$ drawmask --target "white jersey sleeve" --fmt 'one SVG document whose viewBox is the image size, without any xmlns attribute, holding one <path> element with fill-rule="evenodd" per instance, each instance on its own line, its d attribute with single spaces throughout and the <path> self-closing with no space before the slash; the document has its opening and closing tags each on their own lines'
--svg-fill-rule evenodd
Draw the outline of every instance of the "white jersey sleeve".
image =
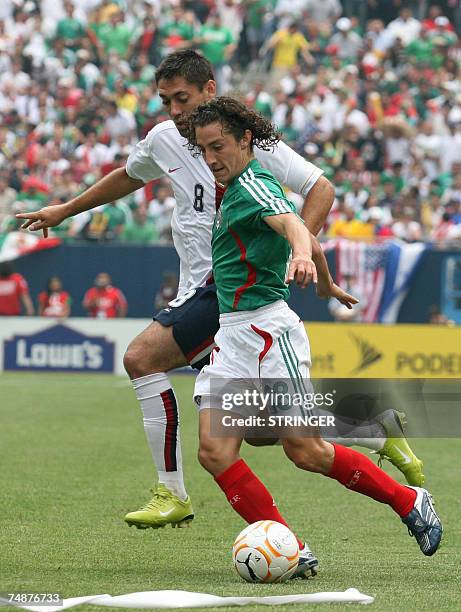
<svg viewBox="0 0 461 612">
<path fill-rule="evenodd" d="M 283 142 L 279 141 L 272 151 L 264 151 L 255 147 L 254 153 L 256 158 L 263 167 L 273 173 L 274 175 L 281 184 L 288 187 L 294 192 L 306 197 L 309 192 L 323 172 L 320 168 L 309 162 L 302 157 L 291 148 Z"/>
<path fill-rule="evenodd" d="M 137 143 L 128 158 L 126 166 L 126 171 L 129 176 L 134 179 L 140 180 L 146 183 L 164 176 L 164 172 L 155 161 L 152 153 L 153 139 L 152 130 L 143 140 Z"/>
</svg>

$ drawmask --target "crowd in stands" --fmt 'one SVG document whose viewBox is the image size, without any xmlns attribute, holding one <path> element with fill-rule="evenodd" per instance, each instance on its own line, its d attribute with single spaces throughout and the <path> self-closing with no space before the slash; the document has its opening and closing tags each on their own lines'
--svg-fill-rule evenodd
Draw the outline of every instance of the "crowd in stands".
<svg viewBox="0 0 461 612">
<path fill-rule="evenodd" d="M 14 270 L 13 265 L 9 262 L 0 262 L 0 317 L 26 315 L 31 316 L 35 314 L 42 317 L 65 318 L 71 314 L 72 304 L 72 296 L 65 289 L 61 280 L 58 276 L 50 277 L 45 288 L 37 296 L 37 308 L 35 308 L 29 290 L 28 283 L 24 276 Z M 93 284 L 84 294 L 82 304 L 88 316 L 95 318 L 123 318 L 127 315 L 128 304 L 122 290 L 112 285 L 111 276 L 105 272 L 100 272 L 96 277 Z M 176 276 L 169 273 L 173 280 L 172 286 L 177 288 Z M 159 294 L 164 288 L 165 282 L 160 289 Z M 157 294 L 155 301 L 159 299 Z"/>
<path fill-rule="evenodd" d="M 66 201 L 114 169 L 124 165 L 134 143 L 145 136 L 155 124 L 168 118 L 155 88 L 155 68 L 166 54 L 183 46 L 199 49 L 213 64 L 220 93 L 237 93 L 280 128 L 284 139 L 303 156 L 321 167 L 336 189 L 336 200 L 324 235 L 372 239 L 393 236 L 409 241 L 428 240 L 444 243 L 461 241 L 461 48 L 459 3 L 391 0 L 159 0 L 1 0 L 0 9 L 0 238 L 19 228 L 14 213 Z M 167 179 L 146 186 L 131 196 L 83 214 L 52 230 L 62 240 L 118 241 L 167 244 L 171 241 L 170 219 L 176 203 Z"/>
</svg>

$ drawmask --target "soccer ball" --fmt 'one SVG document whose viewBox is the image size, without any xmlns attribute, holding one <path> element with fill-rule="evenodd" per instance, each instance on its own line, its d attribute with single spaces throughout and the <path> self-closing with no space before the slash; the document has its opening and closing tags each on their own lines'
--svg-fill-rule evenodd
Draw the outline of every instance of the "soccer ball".
<svg viewBox="0 0 461 612">
<path fill-rule="evenodd" d="M 248 582 L 267 583 L 282 582 L 290 578 L 295 571 L 298 564 L 299 554 L 299 549 L 297 541 L 294 535 L 286 526 L 271 520 L 263 520 L 254 523 L 245 528 L 237 537 L 233 546 L 233 551 L 232 555 L 235 568 L 239 575 Z"/>
</svg>

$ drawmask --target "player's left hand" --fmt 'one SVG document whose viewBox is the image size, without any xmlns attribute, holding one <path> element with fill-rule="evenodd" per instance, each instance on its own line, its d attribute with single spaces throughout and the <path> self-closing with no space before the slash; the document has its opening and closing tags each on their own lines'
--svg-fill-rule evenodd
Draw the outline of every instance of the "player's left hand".
<svg viewBox="0 0 461 612">
<path fill-rule="evenodd" d="M 311 257 L 305 256 L 294 256 L 290 262 L 286 282 L 289 284 L 294 281 L 299 287 L 304 288 L 312 281 L 317 285 L 317 272 L 316 267 Z"/>
<path fill-rule="evenodd" d="M 345 305 L 348 309 L 352 309 L 353 305 L 359 303 L 359 300 L 346 292 L 340 287 L 333 282 L 330 287 L 328 295 L 321 295 L 321 297 L 332 297 L 337 299 L 341 304 Z"/>
</svg>

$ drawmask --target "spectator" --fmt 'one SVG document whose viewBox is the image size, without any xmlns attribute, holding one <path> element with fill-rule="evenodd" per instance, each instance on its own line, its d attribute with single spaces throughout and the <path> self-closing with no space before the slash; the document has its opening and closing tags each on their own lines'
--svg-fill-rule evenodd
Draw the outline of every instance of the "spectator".
<svg viewBox="0 0 461 612">
<path fill-rule="evenodd" d="M 247 102 L 275 121 L 295 150 L 322 167 L 357 213 L 348 227 L 363 230 L 364 223 L 374 236 L 401 222 L 402 210 L 410 205 L 423 239 L 459 240 L 461 225 L 445 205 L 459 198 L 458 176 L 461 172 L 461 42 L 452 22 L 460 11 L 426 2 L 338 0 L 103 0 L 4 0 L 0 5 L 0 169 L 0 243 L 7 231 L 17 227 L 13 214 L 17 210 L 69 199 L 101 176 L 124 165 L 135 140 L 144 138 L 153 126 L 167 118 L 155 85 L 155 67 L 170 50 L 197 44 L 215 65 L 219 87 L 248 91 Z M 134 198 L 128 198 L 121 205 L 86 214 L 55 231 L 70 241 L 86 236 L 99 240 L 122 240 L 135 208 Z M 174 201 L 163 181 L 136 194 L 136 204 L 148 202 L 161 244 L 171 242 L 170 224 Z M 381 207 L 386 214 L 377 227 L 367 222 L 370 208 Z M 339 220 L 349 223 L 342 208 L 330 216 L 330 228 Z M 224 33 L 223 24 L 231 30 L 232 42 Z"/>
<path fill-rule="evenodd" d="M 257 60 L 259 51 L 264 41 L 264 18 L 270 10 L 271 0 L 244 0 L 243 3 L 246 9 L 246 17 L 245 21 L 246 29 L 246 39 L 249 46 L 250 58 L 253 62 Z M 237 31 L 234 31 L 234 37 L 242 28 L 242 23 L 234 18 L 233 22 L 238 24 Z M 222 10 L 220 8 L 221 16 L 224 18 Z M 224 23 L 230 23 L 228 20 Z"/>
<path fill-rule="evenodd" d="M 115 139 L 119 136 L 127 135 L 131 137 L 133 135 L 136 128 L 136 122 L 133 113 L 126 109 L 118 108 L 116 101 L 110 101 L 107 106 L 107 113 L 108 115 L 105 126 L 111 139 Z"/>
<path fill-rule="evenodd" d="M 195 38 L 195 42 L 212 65 L 217 85 L 218 94 L 222 94 L 224 83 L 223 67 L 228 63 L 236 48 L 235 42 L 231 30 L 223 25 L 220 14 L 216 11 L 211 11 L 207 23 L 202 26 L 199 32 L 198 38 Z"/>
<path fill-rule="evenodd" d="M 434 133 L 432 122 L 428 118 L 422 122 L 419 128 L 419 132 L 415 138 L 413 144 L 415 158 L 420 161 L 423 166 L 426 175 L 435 179 L 439 172 L 439 164 L 441 149 L 441 137 L 437 134 Z"/>
<path fill-rule="evenodd" d="M 169 187 L 161 185 L 157 190 L 156 197 L 149 203 L 149 215 L 153 220 L 158 232 L 160 240 L 164 242 L 171 242 L 171 221 L 176 202 Z"/>
<path fill-rule="evenodd" d="M 451 201 L 461 202 L 461 174 L 455 174 L 453 178 L 453 182 L 451 187 L 447 188 L 443 194 L 442 203 L 445 204 L 449 203 Z"/>
<path fill-rule="evenodd" d="M 365 222 L 356 217 L 356 213 L 353 208 L 344 206 L 342 215 L 331 226 L 329 230 L 329 236 L 360 239 L 371 239 L 374 235 L 374 227 L 372 223 Z"/>
<path fill-rule="evenodd" d="M 31 316 L 35 313 L 30 296 L 27 282 L 21 274 L 15 273 L 12 265 L 8 262 L 2 262 L 0 265 L 0 316 L 21 316 L 22 309 L 27 316 Z"/>
<path fill-rule="evenodd" d="M 0 233 L 4 221 L 12 214 L 13 210 L 12 206 L 15 201 L 17 196 L 17 192 L 12 188 L 8 184 L 7 178 L 0 174 Z"/>
<path fill-rule="evenodd" d="M 138 104 L 138 96 L 135 88 L 130 88 L 121 78 L 115 82 L 114 86 L 115 94 L 115 100 L 117 105 L 119 109 L 123 109 L 128 111 L 134 116 L 136 112 Z"/>
<path fill-rule="evenodd" d="M 176 274 L 172 272 L 165 272 L 163 275 L 163 282 L 155 296 L 155 310 L 160 310 L 164 308 L 168 307 L 170 301 L 171 301 L 176 297 L 178 288 L 178 279 Z"/>
<path fill-rule="evenodd" d="M 74 17 L 74 8 L 73 3 L 69 0 L 67 0 L 64 5 L 66 17 L 58 21 L 56 32 L 56 36 L 62 39 L 66 46 L 76 51 L 80 46 L 80 39 L 86 35 L 86 30 L 83 23 Z"/>
<path fill-rule="evenodd" d="M 100 0 L 98 10 L 98 15 L 101 22 L 105 23 L 109 22 L 114 15 L 118 15 L 120 11 L 119 2 L 112 0 Z"/>
<path fill-rule="evenodd" d="M 392 228 L 388 226 L 392 223 L 392 216 L 386 211 L 377 206 L 371 205 L 372 199 L 370 196 L 368 203 L 369 207 L 363 214 L 365 221 L 372 226 L 372 235 L 376 238 L 388 238 L 393 236 Z"/>
<path fill-rule="evenodd" d="M 291 21 L 286 28 L 281 28 L 275 32 L 268 42 L 265 48 L 265 52 L 273 50 L 273 58 L 271 70 L 271 84 L 273 88 L 277 87 L 280 80 L 289 74 L 290 70 L 298 63 L 298 54 L 301 54 L 306 63 L 311 67 L 314 63 L 314 59 L 309 52 L 309 44 L 299 29 L 298 21 Z"/>
<path fill-rule="evenodd" d="M 259 80 L 254 83 L 253 90 L 246 96 L 246 104 L 252 107 L 266 118 L 271 118 L 273 111 L 273 97 L 265 90 L 265 83 Z"/>
<path fill-rule="evenodd" d="M 346 207 L 351 208 L 357 212 L 362 209 L 363 209 L 369 198 L 369 192 L 363 188 L 361 181 L 356 179 L 352 181 L 350 190 L 346 193 L 344 198 Z"/>
<path fill-rule="evenodd" d="M 436 325 L 454 326 L 455 322 L 449 319 L 446 315 L 442 313 L 438 305 L 434 304 L 430 306 L 429 313 L 429 318 L 428 320 L 429 324 Z"/>
<path fill-rule="evenodd" d="M 142 52 L 137 57 L 137 59 L 131 79 L 130 85 L 136 89 L 139 95 L 149 87 L 152 87 L 155 82 L 155 66 L 149 63 L 149 54 Z"/>
<path fill-rule="evenodd" d="M 393 41 L 400 39 L 405 47 L 418 37 L 421 27 L 421 23 L 412 16 L 411 9 L 405 6 L 399 10 L 399 17 L 389 23 L 387 27 L 387 30 L 392 37 Z"/>
<path fill-rule="evenodd" d="M 415 215 L 414 210 L 410 207 L 405 207 L 402 212 L 400 219 L 393 224 L 392 229 L 395 236 L 403 240 L 410 242 L 415 242 L 422 239 L 422 228 L 420 223 L 415 220 Z"/>
<path fill-rule="evenodd" d="M 87 213 L 86 217 L 87 221 L 82 229 L 82 234 L 86 239 L 99 241 L 114 240 L 122 235 L 128 215 L 122 201 L 118 201 L 95 208 L 91 213 Z"/>
<path fill-rule="evenodd" d="M 105 55 L 108 55 L 112 51 L 116 52 L 117 56 L 123 59 L 127 57 L 131 41 L 133 37 L 133 33 L 124 20 L 123 11 L 119 10 L 111 15 L 108 22 L 100 27 L 98 34 L 98 37 Z"/>
<path fill-rule="evenodd" d="M 148 61 L 154 66 L 159 64 L 160 58 L 160 52 L 161 46 L 160 41 L 161 37 L 156 20 L 152 17 L 146 14 L 143 19 L 142 26 L 140 32 L 135 35 L 132 41 L 133 56 L 138 58 L 140 54 L 144 54 L 148 57 Z"/>
<path fill-rule="evenodd" d="M 195 35 L 195 28 L 186 15 L 186 13 L 180 4 L 173 7 L 171 14 L 171 19 L 164 24 L 160 32 L 163 39 L 163 56 L 177 49 L 191 46 Z"/>
<path fill-rule="evenodd" d="M 379 191 L 378 205 L 382 210 L 386 212 L 386 215 L 392 219 L 393 212 L 398 201 L 395 192 L 395 184 L 390 177 L 385 177 L 382 182 L 382 187 Z"/>
<path fill-rule="evenodd" d="M 457 121 L 453 121 L 453 114 L 451 119 L 448 117 L 447 125 L 448 129 L 447 133 L 441 136 L 440 167 L 441 171 L 445 173 L 450 171 L 453 163 L 460 162 L 461 160 L 461 112 Z"/>
<path fill-rule="evenodd" d="M 352 23 L 350 19 L 346 17 L 341 17 L 336 23 L 336 27 L 338 31 L 331 39 L 330 43 L 331 47 L 335 49 L 336 54 L 343 60 L 347 60 L 352 63 L 356 60 L 359 51 L 362 45 L 362 39 L 357 33 L 352 30 Z"/>
<path fill-rule="evenodd" d="M 88 312 L 88 316 L 100 318 L 122 318 L 126 316 L 128 306 L 124 295 L 121 290 L 111 285 L 111 277 L 106 273 L 102 272 L 97 275 L 93 286 L 86 293 L 84 297 L 83 306 Z"/>
<path fill-rule="evenodd" d="M 48 281 L 46 290 L 41 292 L 38 297 L 38 316 L 64 318 L 70 316 L 71 302 L 71 297 L 62 287 L 62 282 L 60 278 L 56 276 L 52 276 Z"/>
<path fill-rule="evenodd" d="M 158 233 L 153 221 L 148 218 L 147 210 L 145 206 L 139 206 L 134 212 L 132 221 L 127 224 L 124 229 L 122 235 L 122 241 L 140 244 L 152 244 L 158 241 Z"/>
<path fill-rule="evenodd" d="M 317 23 L 330 22 L 334 21 L 341 15 L 342 11 L 341 3 L 337 0 L 306 0 L 305 5 L 305 9 L 309 14 L 313 21 Z"/>
<path fill-rule="evenodd" d="M 429 35 L 434 42 L 438 39 L 444 41 L 447 45 L 451 45 L 456 43 L 457 37 L 453 30 L 453 27 L 450 23 L 447 17 L 443 16 L 437 16 L 434 21 L 434 27 L 429 29 Z"/>
<path fill-rule="evenodd" d="M 109 161 L 110 155 L 109 147 L 98 141 L 97 132 L 92 130 L 84 138 L 84 142 L 80 145 L 79 145 L 75 151 L 75 158 L 82 161 L 82 172 L 88 172 L 96 166 L 101 166 Z"/>
</svg>

